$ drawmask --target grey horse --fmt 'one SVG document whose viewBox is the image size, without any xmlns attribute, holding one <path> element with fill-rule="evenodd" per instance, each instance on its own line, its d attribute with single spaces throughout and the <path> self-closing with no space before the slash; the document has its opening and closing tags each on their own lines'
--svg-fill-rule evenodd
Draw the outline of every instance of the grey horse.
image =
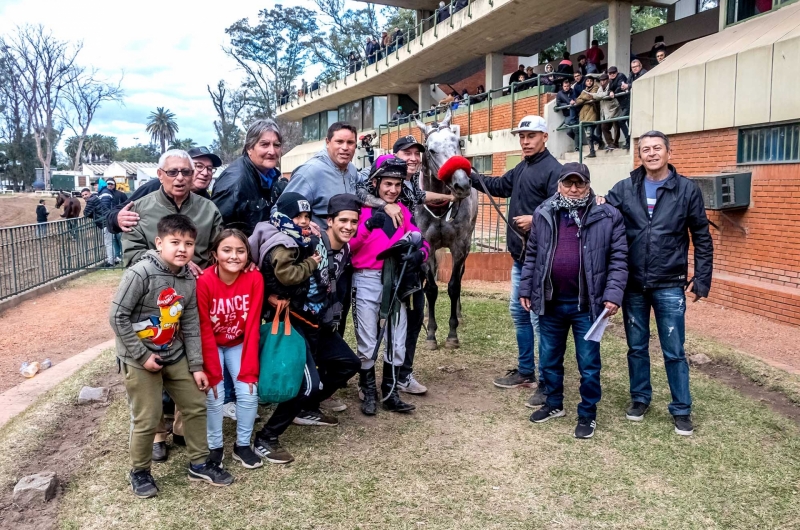
<svg viewBox="0 0 800 530">
<path fill-rule="evenodd" d="M 445 344 L 448 349 L 459 348 L 457 330 L 460 314 L 461 283 L 466 260 L 470 250 L 471 238 L 476 222 L 478 210 L 477 191 L 472 189 L 469 175 L 459 168 L 447 183 L 436 178 L 442 164 L 450 158 L 461 154 L 459 138 L 450 128 L 451 114 L 449 109 L 441 122 L 428 125 L 416 119 L 416 123 L 422 133 L 426 149 L 423 159 L 423 169 L 420 173 L 420 187 L 427 191 L 453 195 L 457 201 L 433 206 L 419 205 L 415 211 L 415 221 L 434 252 L 427 263 L 425 292 L 428 305 L 428 318 L 426 348 L 431 349 L 439 348 L 436 338 L 437 325 L 435 315 L 435 306 L 438 295 L 436 280 L 437 263 L 435 251 L 441 248 L 448 248 L 452 256 L 452 272 L 448 287 L 451 306 L 448 335 Z"/>
</svg>

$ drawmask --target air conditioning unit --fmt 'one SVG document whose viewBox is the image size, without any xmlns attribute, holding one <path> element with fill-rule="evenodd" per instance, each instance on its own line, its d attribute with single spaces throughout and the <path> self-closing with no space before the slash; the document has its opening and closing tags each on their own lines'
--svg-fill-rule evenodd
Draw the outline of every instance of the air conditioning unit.
<svg viewBox="0 0 800 530">
<path fill-rule="evenodd" d="M 751 173 L 728 173 L 704 176 L 690 177 L 698 186 L 702 193 L 706 209 L 713 210 L 722 210 L 747 208 L 750 203 Z"/>
</svg>

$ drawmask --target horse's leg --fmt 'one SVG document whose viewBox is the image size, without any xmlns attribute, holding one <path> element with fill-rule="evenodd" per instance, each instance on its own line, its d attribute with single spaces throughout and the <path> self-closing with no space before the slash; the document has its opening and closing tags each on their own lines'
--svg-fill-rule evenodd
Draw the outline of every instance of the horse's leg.
<svg viewBox="0 0 800 530">
<path fill-rule="evenodd" d="M 450 248 L 453 261 L 451 276 L 448 286 L 448 294 L 450 299 L 451 305 L 449 324 L 449 333 L 445 343 L 446 349 L 454 349 L 460 347 L 457 331 L 459 323 L 461 288 L 461 283 L 465 268 L 465 263 L 468 253 L 468 248 L 460 243 Z"/>
<path fill-rule="evenodd" d="M 430 350 L 434 350 L 438 349 L 438 345 L 436 337 L 437 325 L 435 315 L 435 308 L 438 295 L 438 286 L 436 282 L 436 275 L 437 261 L 433 250 L 427 264 L 426 283 L 424 288 L 427 301 L 428 317 L 427 329 L 426 348 Z"/>
</svg>

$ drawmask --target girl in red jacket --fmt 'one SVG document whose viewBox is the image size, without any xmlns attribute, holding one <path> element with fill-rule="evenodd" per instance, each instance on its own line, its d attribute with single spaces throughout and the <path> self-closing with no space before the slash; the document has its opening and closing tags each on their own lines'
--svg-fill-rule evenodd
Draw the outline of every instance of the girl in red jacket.
<svg viewBox="0 0 800 530">
<path fill-rule="evenodd" d="M 225 229 L 216 238 L 211 248 L 213 264 L 197 279 L 197 294 L 204 365 L 210 388 L 207 392 L 207 436 L 211 459 L 221 464 L 223 457 L 223 435 L 222 431 L 224 392 L 222 364 L 226 367 L 234 382 L 236 394 L 237 439 L 233 451 L 233 459 L 239 461 L 246 468 L 253 469 L 262 466 L 261 458 L 252 450 L 250 442 L 258 406 L 258 395 L 256 385 L 259 375 L 259 333 L 264 287 L 259 270 L 246 271 L 253 259 L 246 235 L 237 229 Z"/>
</svg>

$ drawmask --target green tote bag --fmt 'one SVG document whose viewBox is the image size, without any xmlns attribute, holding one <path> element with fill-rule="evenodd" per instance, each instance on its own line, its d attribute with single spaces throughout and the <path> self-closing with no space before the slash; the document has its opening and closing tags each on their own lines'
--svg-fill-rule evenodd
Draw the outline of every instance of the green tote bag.
<svg viewBox="0 0 800 530">
<path fill-rule="evenodd" d="M 281 403 L 296 397 L 301 388 L 306 358 L 306 344 L 304 338 L 290 325 L 288 301 L 280 301 L 276 309 L 275 317 L 271 323 L 263 324 L 260 329 L 260 369 L 258 385 L 259 402 L 264 403 Z M 281 314 L 285 315 L 282 321 Z"/>
</svg>

